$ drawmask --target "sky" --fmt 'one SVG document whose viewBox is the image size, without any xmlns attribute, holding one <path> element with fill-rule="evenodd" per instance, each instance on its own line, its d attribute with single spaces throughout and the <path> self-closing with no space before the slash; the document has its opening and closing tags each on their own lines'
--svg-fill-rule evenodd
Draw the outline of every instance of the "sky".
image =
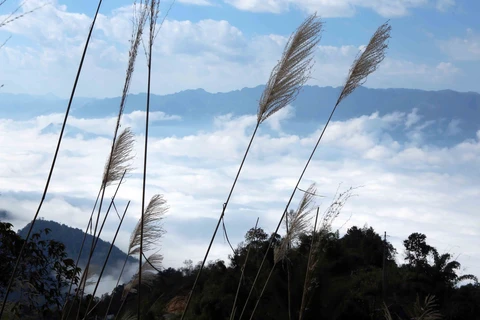
<svg viewBox="0 0 480 320">
<path fill-rule="evenodd" d="M 388 20 L 393 28 L 388 55 L 380 70 L 368 80 L 368 86 L 375 88 L 402 87 L 431 90 L 448 89 L 480 92 L 477 76 L 480 72 L 480 25 L 477 14 L 480 10 L 480 2 L 467 0 L 272 0 L 177 0 L 172 7 L 160 31 L 154 53 L 154 93 L 163 94 L 194 88 L 202 88 L 210 92 L 228 91 L 265 83 L 271 69 L 278 59 L 287 38 L 307 15 L 316 11 L 325 23 L 316 61 L 316 67 L 310 85 L 341 86 L 352 60 L 361 46 L 366 44 L 377 27 Z M 3 92 L 41 94 L 51 93 L 65 98 L 70 91 L 91 20 L 96 7 L 96 2 L 68 0 L 27 0 L 18 13 L 38 10 L 0 28 L 0 43 L 11 37 L 0 52 L 0 78 Z M 131 1 L 105 1 L 102 7 L 77 92 L 77 96 L 96 97 L 117 96 L 121 91 L 131 29 Z M 145 77 L 138 76 L 132 84 L 131 93 L 146 92 Z M 0 9 L 0 16 L 5 17 L 20 2 L 9 0 Z M 162 0 L 161 20 L 173 3 Z M 144 74 L 146 64 L 144 59 L 139 59 L 137 75 Z M 101 74 L 102 85 L 91 86 Z"/>
<path fill-rule="evenodd" d="M 453 0 L 176 0 L 159 33 L 153 57 L 153 93 L 164 94 L 199 88 L 212 92 L 226 92 L 265 83 L 289 36 L 307 15 L 316 11 L 325 23 L 321 41 L 317 51 L 310 85 L 339 86 L 344 81 L 352 61 L 377 28 L 388 20 L 393 29 L 387 56 L 378 71 L 369 77 L 365 85 L 371 88 L 409 88 L 429 90 L 447 89 L 480 92 L 480 24 L 478 17 L 480 2 Z M 479 183 L 480 133 L 446 147 L 439 147 L 422 138 L 422 130 L 431 124 L 414 110 L 400 110 L 389 114 L 373 113 L 343 121 L 332 121 L 318 154 L 314 159 L 300 187 L 305 190 L 312 182 L 317 182 L 321 211 L 326 208 L 337 190 L 359 187 L 333 225 L 343 233 L 350 225 L 371 226 L 379 233 L 386 231 L 390 241 L 396 245 L 402 258 L 402 242 L 412 232 L 426 233 L 428 242 L 443 252 L 452 252 L 463 265 L 462 273 L 480 273 L 479 229 L 480 187 Z M 194 134 L 154 136 L 150 138 L 147 199 L 157 193 L 164 194 L 170 208 L 164 220 L 166 233 L 160 245 L 167 266 L 181 266 L 185 259 L 201 260 L 255 123 L 256 115 L 223 115 L 212 118 L 208 128 L 197 129 Z M 0 50 L 0 92 L 67 97 L 71 89 L 85 39 L 96 6 L 94 2 L 53 0 L 44 5 L 42 0 L 27 0 L 19 12 L 40 8 L 0 28 L 0 43 L 9 39 Z M 295 117 L 295 102 L 264 123 L 256 140 L 232 199 L 225 222 L 234 246 L 259 217 L 262 229 L 272 232 L 322 126 L 303 135 L 288 132 L 288 120 Z M 41 216 L 84 229 L 98 189 L 110 141 L 106 134 L 113 132 L 115 118 L 71 118 L 69 124 L 96 137 L 79 134 L 65 138 Z M 14 224 L 18 229 L 30 220 L 38 202 L 58 136 L 56 132 L 41 132 L 50 123 L 61 123 L 62 114 L 47 114 L 29 119 L 0 119 L 0 207 L 14 213 Z M 131 1 L 104 1 L 79 83 L 77 96 L 100 98 L 119 96 L 123 85 L 131 26 Z M 133 200 L 117 244 L 123 249 L 127 247 L 129 235 L 139 216 L 144 112 L 130 110 L 123 116 L 122 125 L 132 127 L 137 136 L 134 170 L 120 190 L 118 208 Z M 146 92 L 144 53 L 140 52 L 130 93 Z M 226 257 L 231 251 L 220 231 L 208 260 Z M 158 124 L 176 125 L 182 115 L 160 113 L 153 115 Z M 0 22 L 19 2 L 10 0 L 0 7 Z M 394 126 L 405 131 L 406 141 L 392 141 L 390 134 Z M 104 235 L 106 240 L 113 237 L 116 220 L 112 216 Z M 171 3 L 164 1 L 161 8 L 163 17 Z M 299 200 L 298 194 L 294 200 L 294 208 Z"/>
</svg>

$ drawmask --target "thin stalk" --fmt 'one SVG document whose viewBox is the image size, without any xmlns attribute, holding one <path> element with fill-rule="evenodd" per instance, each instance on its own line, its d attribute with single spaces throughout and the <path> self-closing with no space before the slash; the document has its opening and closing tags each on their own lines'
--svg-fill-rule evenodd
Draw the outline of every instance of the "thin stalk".
<svg viewBox="0 0 480 320">
<path fill-rule="evenodd" d="M 89 256 L 85 269 L 82 275 L 82 279 L 72 302 L 72 306 L 70 307 L 66 317 L 68 320 L 68 318 L 73 307 L 74 302 L 78 297 L 79 292 L 82 288 L 81 289 L 82 283 L 85 288 L 85 285 L 86 281 L 83 281 L 83 277 L 86 277 L 88 273 L 88 269 L 91 262 L 91 259 L 93 255 L 91 250 Z M 126 172 L 126 169 L 119 181 L 118 185 L 113 196 L 112 197 L 111 203 L 109 207 L 105 216 L 105 220 L 107 217 L 113 202 L 115 199 L 120 187 Z M 95 249 L 98 239 L 92 238 L 93 249 Z M 83 291 L 82 294 L 80 301 L 80 303 L 83 298 Z"/>
<path fill-rule="evenodd" d="M 147 171 L 148 149 L 149 125 L 150 102 L 151 86 L 152 60 L 152 51 L 155 34 L 155 30 L 156 18 L 158 13 L 157 11 L 156 0 L 151 0 L 150 7 L 150 26 L 149 31 L 148 54 L 148 59 L 147 92 L 146 111 L 145 126 L 144 155 L 142 189 L 141 220 L 140 226 L 139 267 L 138 301 L 137 306 L 137 319 L 140 320 L 141 312 L 141 293 L 142 275 L 141 268 L 142 270 L 143 247 L 144 222 L 144 218 L 146 191 L 146 179 Z"/>
<path fill-rule="evenodd" d="M 96 12 L 93 19 L 87 38 L 76 75 L 63 122 L 56 148 L 43 193 L 39 204 L 26 236 L 25 241 L 22 246 L 19 253 L 6 290 L 5 295 L 0 312 L 0 319 L 2 317 L 7 300 L 21 259 L 25 249 L 25 247 L 32 232 L 33 228 L 46 197 L 51 179 L 58 155 L 67 121 L 78 82 L 81 71 L 93 30 L 102 2 L 102 0 L 99 0 Z"/>
<path fill-rule="evenodd" d="M 287 264 L 287 293 L 288 315 L 288 319 L 291 320 L 291 282 L 290 265 L 288 261 L 287 260 L 286 266 Z M 288 215 L 287 213 L 285 221 L 286 225 L 286 232 L 288 235 L 289 230 L 288 225 Z M 290 242 L 289 240 L 287 249 L 289 252 L 291 245 L 290 247 Z"/>
<path fill-rule="evenodd" d="M 122 224 L 124 218 L 128 210 L 129 204 L 130 206 L 130 200 L 127 204 L 116 231 L 116 232 L 112 241 L 108 252 L 103 265 L 101 271 L 97 280 L 95 288 L 92 294 L 89 302 L 87 306 L 86 313 L 84 319 L 88 316 L 91 311 L 89 313 L 89 309 L 94 297 L 99 285 L 104 272 L 109 258 L 115 242 Z"/>
<path fill-rule="evenodd" d="M 126 264 L 128 261 L 129 255 L 127 254 L 119 276 L 116 283 L 115 288 L 119 287 L 118 286 L 124 271 Z M 108 313 L 110 309 L 114 296 L 112 291 L 112 295 L 109 302 L 105 315 L 104 320 L 107 320 Z"/>
<path fill-rule="evenodd" d="M 236 305 L 239 293 L 241 286 L 242 281 L 244 276 L 245 268 L 248 261 L 249 256 L 252 244 L 250 244 L 248 250 L 247 249 L 247 254 L 243 265 L 241 269 L 241 273 L 234 301 L 232 308 L 231 314 L 229 319 L 232 320 L 234 319 L 236 309 Z M 255 232 L 257 229 L 259 218 L 257 218 L 256 223 L 254 228 Z"/>
<path fill-rule="evenodd" d="M 262 297 L 265 290 L 273 272 L 275 270 L 276 264 L 276 262 L 270 271 L 270 272 L 266 280 L 265 285 L 264 285 L 260 294 L 259 298 L 258 298 L 251 315 L 249 319 L 252 320 L 256 310 L 260 302 L 261 298 Z"/>
<path fill-rule="evenodd" d="M 312 151 L 300 175 L 298 180 L 288 201 L 286 205 L 283 213 L 279 222 L 278 223 L 276 228 L 273 234 L 277 234 L 280 227 L 290 205 L 292 201 L 296 191 L 309 165 L 318 146 L 325 132 L 328 125 L 329 124 L 338 105 L 337 103 L 331 113 Z M 256 276 L 253 283 L 242 311 L 240 318 L 241 319 L 244 313 L 254 288 L 266 259 L 274 238 L 275 237 L 271 236 L 269 242 L 267 249 L 264 255 Z"/>
<path fill-rule="evenodd" d="M 124 300 L 123 298 L 121 305 L 120 304 L 119 310 L 115 316 L 114 320 L 115 319 L 117 319 L 117 318 L 123 308 L 124 305 L 126 300 L 126 296 Z"/>
<path fill-rule="evenodd" d="M 191 298 L 195 289 L 207 259 L 209 253 L 216 235 L 221 222 L 225 214 L 225 211 L 228 205 L 230 199 L 235 187 L 247 156 L 260 124 L 260 122 L 257 122 L 256 126 L 250 140 L 238 170 L 235 178 L 232 185 L 226 201 L 223 205 L 223 209 L 219 218 L 214 232 L 211 238 L 210 242 L 203 260 L 199 270 L 196 277 L 194 284 L 190 292 L 182 315 L 181 320 L 183 320 L 186 314 L 186 312 L 190 304 Z"/>
<path fill-rule="evenodd" d="M 313 250 L 314 244 L 314 239 L 316 234 L 316 230 L 319 212 L 319 208 L 317 208 L 316 216 L 315 218 L 314 229 L 312 235 L 311 243 L 309 251 L 305 278 L 302 296 L 301 305 L 299 313 L 299 320 L 303 320 L 302 319 L 306 305 L 307 283 L 309 279 L 310 272 L 313 272 L 313 270 L 310 270 L 310 265 L 312 257 Z"/>
<path fill-rule="evenodd" d="M 102 189 L 100 189 L 97 195 L 97 197 L 93 208 L 91 214 L 89 221 L 87 225 L 79 252 L 79 253 L 76 260 L 75 269 L 77 269 L 81 256 L 88 232 L 88 228 L 92 225 L 93 215 L 98 201 L 100 196 L 101 190 Z M 62 314 L 61 319 L 65 318 L 64 317 L 64 313 L 66 308 L 67 302 L 68 304 L 70 294 L 73 286 L 74 279 L 73 278 L 70 282 L 69 289 L 66 298 L 65 302 L 62 309 Z"/>
<path fill-rule="evenodd" d="M 97 244 L 100 238 L 100 235 L 102 231 L 107 218 L 113 204 L 114 204 L 114 199 L 116 198 L 112 198 L 112 199 L 104 217 L 103 221 L 98 233 L 98 236 L 93 238 L 92 241 L 92 249 L 90 253 L 89 258 L 84 272 L 85 278 L 88 274 L 89 269 L 91 262 L 91 260 Z M 80 289 L 81 294 L 80 301 L 82 301 L 85 288 L 86 284 L 86 280 L 84 283 L 83 281 L 83 287 L 81 291 Z M 120 183 L 116 189 L 115 196 L 119 189 L 120 185 Z"/>
</svg>

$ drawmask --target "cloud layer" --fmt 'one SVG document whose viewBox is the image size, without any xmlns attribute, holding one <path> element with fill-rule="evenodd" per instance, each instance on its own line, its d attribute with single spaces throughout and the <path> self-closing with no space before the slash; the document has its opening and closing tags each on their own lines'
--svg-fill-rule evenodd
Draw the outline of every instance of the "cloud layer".
<svg viewBox="0 0 480 320">
<path fill-rule="evenodd" d="M 340 185 L 340 190 L 360 186 L 334 225 L 343 232 L 352 225 L 371 225 L 380 233 L 385 230 L 402 253 L 401 241 L 414 231 L 427 234 L 429 241 L 441 251 L 448 250 L 461 255 L 460 260 L 469 272 L 480 274 L 479 252 L 472 239 L 479 237 L 480 223 L 476 210 L 480 205 L 480 192 L 478 168 L 480 156 L 480 132 L 465 141 L 460 141 L 448 148 L 435 146 L 417 138 L 415 134 L 428 124 L 413 110 L 407 113 L 373 114 L 331 124 L 323 141 L 300 186 L 304 190 L 312 182 L 318 183 L 318 193 L 326 196 L 321 205 L 324 210 Z M 166 266 L 180 266 L 185 259 L 200 261 L 255 123 L 255 115 L 236 117 L 226 115 L 212 119 L 212 127 L 186 136 L 167 135 L 150 138 L 147 198 L 158 192 L 164 194 L 171 208 L 164 222 L 168 233 L 162 243 Z M 279 113 L 262 127 L 247 161 L 226 215 L 226 224 L 233 244 L 240 242 L 245 232 L 254 224 L 256 217 L 260 217 L 260 225 L 268 232 L 272 232 L 321 128 L 303 135 L 287 134 L 282 130 L 289 127 L 289 119 L 294 117 L 293 108 Z M 30 219 L 36 207 L 57 137 L 55 133 L 41 134 L 42 128 L 58 121 L 59 115 L 46 115 L 26 121 L 0 120 L 1 149 L 0 154 L 2 180 L 0 206 L 13 214 L 15 226 L 20 227 Z M 79 228 L 85 227 L 98 189 L 110 141 L 107 137 L 87 138 L 81 134 L 65 138 L 46 202 L 41 215 Z M 139 216 L 141 191 L 141 172 L 137 170 L 128 177 L 117 198 L 119 210 L 130 199 L 132 203 L 118 245 L 126 249 L 129 234 Z M 97 135 L 113 128 L 113 119 L 72 119 L 69 124 L 83 132 Z M 132 125 L 137 134 L 135 167 L 140 169 L 142 161 L 141 111 L 125 115 L 124 122 Z M 226 258 L 229 249 L 220 233 L 210 258 Z M 114 216 L 109 219 L 105 239 L 111 239 L 118 219 Z M 395 140 L 390 133 L 399 129 L 404 132 L 404 138 Z M 294 198 L 294 208 L 301 195 Z"/>
</svg>

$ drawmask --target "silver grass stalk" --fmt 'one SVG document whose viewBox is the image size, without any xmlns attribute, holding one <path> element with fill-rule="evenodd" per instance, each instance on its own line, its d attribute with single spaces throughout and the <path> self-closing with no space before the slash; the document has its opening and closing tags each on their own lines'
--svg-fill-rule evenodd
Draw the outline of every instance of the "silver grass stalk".
<svg viewBox="0 0 480 320">
<path fill-rule="evenodd" d="M 349 74 L 345 85 L 335 105 L 332 110 L 328 119 L 301 173 L 286 205 L 283 213 L 278 223 L 274 234 L 277 233 L 287 212 L 288 208 L 303 177 L 335 112 L 341 101 L 351 93 L 360 85 L 365 81 L 367 76 L 378 68 L 378 66 L 385 56 L 385 52 L 388 47 L 387 41 L 390 36 L 390 32 L 391 28 L 387 22 L 379 27 L 372 37 L 364 52 L 354 62 Z M 241 320 L 245 311 L 254 288 L 262 268 L 265 262 L 271 246 L 274 237 L 272 237 L 259 267 L 240 316 Z"/>
<path fill-rule="evenodd" d="M 315 13 L 305 20 L 302 24 L 290 38 L 284 50 L 282 58 L 272 71 L 269 79 L 260 100 L 257 116 L 257 123 L 249 142 L 226 201 L 225 202 L 215 230 L 212 236 L 208 247 L 192 288 L 188 296 L 186 304 L 181 317 L 181 320 L 185 318 L 193 294 L 207 259 L 217 232 L 226 210 L 247 156 L 260 124 L 270 116 L 284 107 L 295 99 L 304 83 L 309 79 L 313 59 L 312 55 L 320 39 L 320 34 L 322 23 Z"/>
<path fill-rule="evenodd" d="M 146 114 L 145 121 L 144 155 L 142 189 L 140 234 L 139 249 L 139 268 L 141 268 L 143 255 L 144 243 L 144 220 L 146 185 L 147 170 L 148 150 L 149 126 L 150 100 L 151 85 L 152 65 L 152 59 L 153 45 L 155 37 L 155 30 L 158 17 L 160 0 L 147 0 L 146 3 L 147 10 L 149 11 L 148 17 L 149 21 L 149 30 L 148 53 L 146 49 L 145 51 L 147 59 L 147 97 L 145 113 Z M 138 300 L 137 307 L 137 317 L 140 318 L 141 314 L 141 292 L 142 274 L 140 271 L 138 280 L 139 282 L 137 300 Z"/>
<path fill-rule="evenodd" d="M 134 145 L 134 135 L 130 128 L 125 128 L 121 133 L 116 140 L 113 149 L 113 151 L 110 155 L 106 163 L 103 176 L 103 184 L 105 187 L 119 180 L 123 175 L 125 171 L 131 171 L 131 165 L 130 161 L 134 158 L 132 152 Z"/>
<path fill-rule="evenodd" d="M 387 22 L 379 27 L 373 35 L 364 51 L 355 60 L 350 70 L 345 84 L 336 104 L 337 105 L 345 98 L 366 81 L 367 76 L 375 71 L 383 60 L 385 56 L 385 52 L 388 47 L 388 43 L 387 42 L 390 37 L 391 26 Z"/>
<path fill-rule="evenodd" d="M 151 250 L 153 246 L 165 232 L 161 224 L 160 223 L 168 209 L 169 209 L 163 196 L 164 195 L 157 194 L 152 197 L 144 213 L 143 218 L 143 251 Z M 141 229 L 141 218 L 137 223 L 131 235 L 128 253 L 130 255 L 134 255 L 140 253 Z"/>
<path fill-rule="evenodd" d="M 294 100 L 307 80 L 310 78 L 310 74 L 313 63 L 313 53 L 320 40 L 320 32 L 323 24 L 315 13 L 306 19 L 297 29 L 295 33 L 291 35 L 286 45 L 281 59 L 271 72 L 270 77 L 260 99 L 257 116 L 257 123 L 261 123 L 278 111 Z"/>
</svg>

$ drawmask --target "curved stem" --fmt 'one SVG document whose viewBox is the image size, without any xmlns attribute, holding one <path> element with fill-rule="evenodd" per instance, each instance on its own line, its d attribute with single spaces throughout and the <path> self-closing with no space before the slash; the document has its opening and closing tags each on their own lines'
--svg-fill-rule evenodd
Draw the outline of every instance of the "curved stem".
<svg viewBox="0 0 480 320">
<path fill-rule="evenodd" d="M 230 199 L 235 187 L 247 156 L 250 149 L 255 136 L 261 122 L 257 122 L 256 126 L 250 140 L 240 165 L 233 183 L 226 201 L 223 205 L 223 209 L 219 218 L 205 255 L 200 268 L 198 272 L 193 286 L 190 292 L 182 315 L 181 320 L 184 320 L 187 311 L 191 301 L 191 298 L 196 287 L 201 274 L 203 270 L 209 253 L 218 230 L 220 224 L 223 218 Z"/>
<path fill-rule="evenodd" d="M 296 184 L 288 201 L 286 205 L 283 213 L 281 217 L 273 234 L 274 236 L 278 232 L 283 220 L 292 201 L 296 191 L 309 165 L 327 128 L 329 124 L 338 105 L 338 102 L 332 110 L 328 119 L 314 147 L 302 171 Z M 260 266 L 258 269 L 257 274 L 255 278 L 246 301 L 239 319 L 241 319 L 244 313 L 248 303 L 265 261 L 272 244 L 274 237 L 272 236 L 270 239 L 269 244 L 263 258 Z"/>
<path fill-rule="evenodd" d="M 89 302 L 86 309 L 86 314 L 84 318 L 84 319 L 88 316 L 91 311 L 89 313 L 89 308 L 94 298 L 94 297 L 99 285 L 105 269 L 112 250 L 122 224 L 124 218 L 128 210 L 130 204 L 130 200 L 127 204 L 116 231 L 116 232 L 110 246 L 99 276 L 96 282 L 96 285 L 92 294 Z"/>
</svg>

